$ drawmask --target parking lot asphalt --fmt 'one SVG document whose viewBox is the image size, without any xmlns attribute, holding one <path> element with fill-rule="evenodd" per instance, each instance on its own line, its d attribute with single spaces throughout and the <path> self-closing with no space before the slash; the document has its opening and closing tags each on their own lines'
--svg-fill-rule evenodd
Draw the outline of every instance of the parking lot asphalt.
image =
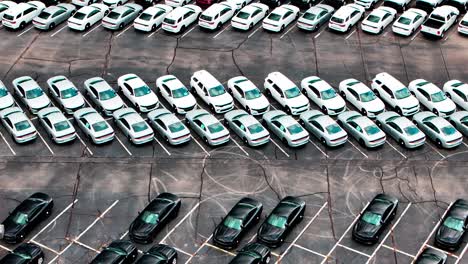
<svg viewBox="0 0 468 264">
<path fill-rule="evenodd" d="M 353 139 L 341 148 L 327 148 L 314 138 L 304 147 L 297 149 L 287 147 L 274 137 L 266 146 L 250 148 L 231 132 L 232 140 L 225 146 L 210 148 L 195 135 L 192 141 L 182 146 L 174 147 L 167 144 L 157 135 L 151 144 L 137 147 L 131 144 L 115 126 L 116 138 L 112 143 L 101 146 L 94 145 L 78 130 L 80 138 L 69 144 L 56 145 L 47 136 L 37 119 L 32 119 L 42 137 L 30 144 L 18 145 L 13 142 L 4 128 L 0 128 L 0 168 L 1 173 L 0 198 L 0 213 L 1 219 L 22 200 L 35 191 L 46 192 L 55 199 L 53 215 L 25 239 L 41 246 L 46 256 L 45 263 L 87 263 L 106 245 L 115 239 L 126 238 L 129 224 L 151 199 L 163 191 L 173 192 L 182 198 L 182 206 L 178 217 L 157 236 L 156 241 L 177 248 L 180 263 L 226 264 L 236 252 L 221 250 L 212 244 L 211 234 L 224 215 L 243 196 L 254 197 L 264 204 L 263 220 L 280 199 L 288 195 L 298 196 L 306 201 L 307 207 L 305 218 L 288 237 L 283 246 L 273 250 L 273 263 L 379 263 L 410 263 L 422 248 L 433 246 L 433 230 L 451 202 L 458 198 L 467 198 L 468 180 L 466 176 L 468 156 L 468 139 L 456 149 L 445 150 L 428 141 L 423 148 L 412 150 L 404 149 L 391 139 L 382 147 L 375 150 L 365 149 Z M 458 34 L 454 26 L 442 40 L 428 40 L 419 33 L 407 38 L 394 35 L 389 27 L 379 36 L 369 35 L 356 28 L 345 34 L 336 34 L 324 28 L 314 33 L 301 32 L 293 25 L 280 34 L 267 33 L 258 26 L 248 32 L 239 32 L 228 26 L 217 32 L 202 31 L 196 26 L 179 35 L 169 35 L 159 30 L 153 34 L 142 34 L 129 27 L 113 33 L 98 25 L 83 33 L 73 32 L 63 25 L 50 32 L 40 32 L 31 27 L 19 32 L 0 28 L 0 79 L 12 90 L 11 81 L 19 76 L 30 75 L 45 89 L 48 77 L 65 74 L 81 90 L 86 79 L 100 76 L 116 87 L 118 77 L 127 73 L 136 73 L 154 89 L 156 77 L 171 73 L 188 85 L 191 73 L 204 68 L 225 84 L 229 78 L 240 75 L 248 77 L 263 90 L 263 80 L 270 72 L 281 71 L 298 85 L 306 76 L 317 75 L 335 86 L 345 78 L 354 78 L 369 83 L 376 74 L 385 71 L 406 83 L 418 78 L 425 78 L 440 86 L 450 79 L 468 80 L 468 39 Z M 350 228 L 363 208 L 376 194 L 382 192 L 397 196 L 401 203 L 394 224 L 376 246 L 362 246 L 352 240 Z M 468 263 L 465 241 L 460 250 L 449 256 L 448 263 Z M 241 241 L 241 246 L 255 239 L 257 226 Z M 0 242 L 0 256 L 15 247 Z M 144 252 L 152 245 L 137 245 Z M 209 109 L 198 97 L 199 107 Z M 281 107 L 269 98 L 275 109 Z"/>
</svg>

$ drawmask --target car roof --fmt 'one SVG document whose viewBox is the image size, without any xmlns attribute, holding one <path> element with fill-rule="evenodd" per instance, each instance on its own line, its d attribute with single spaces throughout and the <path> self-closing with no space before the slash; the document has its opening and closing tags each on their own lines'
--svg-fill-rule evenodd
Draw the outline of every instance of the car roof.
<svg viewBox="0 0 468 264">
<path fill-rule="evenodd" d="M 291 214 L 294 209 L 300 206 L 300 205 L 297 204 L 290 201 L 282 201 L 274 208 L 275 209 L 271 212 L 277 215 L 283 216 L 287 216 Z"/>
<path fill-rule="evenodd" d="M 283 15 L 288 12 L 290 11 L 293 12 L 295 11 L 289 8 L 284 6 L 281 6 L 276 8 L 271 12 L 279 15 Z"/>
<path fill-rule="evenodd" d="M 221 84 L 212 74 L 205 70 L 201 70 L 196 72 L 195 72 L 193 76 L 194 77 L 198 79 L 208 88 L 212 88 L 213 87 Z"/>
<path fill-rule="evenodd" d="M 20 84 L 19 82 L 18 85 L 19 85 L 26 91 L 39 87 L 39 86 L 36 81 L 29 77 L 28 77 L 29 79 L 22 80 Z"/>
<path fill-rule="evenodd" d="M 418 85 L 418 87 L 420 87 L 430 94 L 441 91 L 439 90 L 441 89 L 437 87 L 434 83 L 421 79 L 421 81 L 416 84 L 418 84 L 422 83 L 427 82 L 427 83 L 421 86 Z"/>
<path fill-rule="evenodd" d="M 210 114 L 206 115 L 204 115 L 196 119 L 199 120 L 205 125 L 209 125 L 220 122 L 215 118 L 215 117 Z"/>
<path fill-rule="evenodd" d="M 249 126 L 254 124 L 258 124 L 259 123 L 258 120 L 253 117 L 253 116 L 246 114 L 237 119 L 238 120 L 244 125 L 248 127 Z"/>
<path fill-rule="evenodd" d="M 151 14 L 153 15 L 157 12 L 162 11 L 160 10 L 166 11 L 166 9 L 165 9 L 160 5 L 162 4 L 156 4 L 158 5 L 151 6 L 144 10 L 143 13 Z"/>
<path fill-rule="evenodd" d="M 380 81 L 390 82 L 393 84 L 391 85 L 386 85 L 387 87 L 388 88 L 393 91 L 398 90 L 402 88 L 407 87 L 402 83 L 398 80 L 398 79 L 391 75 L 386 72 L 382 72 L 378 74 L 377 74 L 375 78 L 373 79 L 376 79 Z"/>
<path fill-rule="evenodd" d="M 127 112 L 129 113 L 125 113 L 121 118 L 125 119 L 130 125 L 133 124 L 138 123 L 142 121 L 144 121 L 142 117 L 136 112 Z"/>
<path fill-rule="evenodd" d="M 271 79 L 272 81 L 278 85 L 281 90 L 288 89 L 289 89 L 296 86 L 290 79 L 281 73 L 279 72 L 273 72 L 269 74 L 267 78 Z"/>
<path fill-rule="evenodd" d="M 313 119 L 314 120 L 315 120 L 321 124 L 321 125 L 326 126 L 330 125 L 335 124 L 335 120 L 334 122 L 333 119 L 326 115 L 320 115 Z"/>
<path fill-rule="evenodd" d="M 347 5 L 345 5 L 338 9 L 333 16 L 339 18 L 346 18 L 350 14 L 355 11 L 357 10 L 351 6 Z"/>
<path fill-rule="evenodd" d="M 390 121 L 393 122 L 399 126 L 403 128 L 406 127 L 412 126 L 414 125 L 408 118 L 402 117 L 397 117 L 394 119 Z"/>
<path fill-rule="evenodd" d="M 52 14 L 60 10 L 63 10 L 63 8 L 56 6 L 50 6 L 46 8 L 42 11 L 45 12 L 47 12 L 51 14 Z"/>
<path fill-rule="evenodd" d="M 133 88 L 137 88 L 146 85 L 142 79 L 136 75 L 134 74 L 128 74 L 124 76 L 121 77 L 126 77 L 122 79 Z"/>
<path fill-rule="evenodd" d="M 162 83 L 166 84 L 169 89 L 171 90 L 180 88 L 185 86 L 178 78 L 172 75 L 170 76 L 168 76 L 160 81 L 162 81 Z"/>
<path fill-rule="evenodd" d="M 90 112 L 81 117 L 83 118 L 89 122 L 91 124 L 97 123 L 98 122 L 103 121 L 102 115 L 101 117 L 97 112 Z"/>
<path fill-rule="evenodd" d="M 59 90 L 60 91 L 67 89 L 71 87 L 75 87 L 72 82 L 68 79 L 64 77 L 61 79 L 56 80 L 55 79 L 54 84 Z"/>
<path fill-rule="evenodd" d="M 180 121 L 175 115 L 169 112 L 170 113 L 164 113 L 158 116 L 158 118 L 166 124 L 172 124 Z"/>
<path fill-rule="evenodd" d="M 15 112 L 6 116 L 7 120 L 8 119 L 14 124 L 21 121 L 27 120 L 27 119 L 26 115 L 22 112 Z"/>
<path fill-rule="evenodd" d="M 180 18 L 181 17 L 185 14 L 190 11 L 195 11 L 190 8 L 184 7 L 186 6 L 181 6 L 176 8 L 172 11 L 166 16 L 167 18 L 176 19 Z"/>
<path fill-rule="evenodd" d="M 7 12 L 8 14 L 12 14 L 16 15 L 22 12 L 31 7 L 38 8 L 35 6 L 30 4 L 25 2 L 26 3 L 19 3 L 19 4 L 8 9 Z"/>
<path fill-rule="evenodd" d="M 368 209 L 367 207 L 366 211 L 369 211 L 382 215 L 388 207 L 392 205 L 393 204 L 389 201 L 383 199 L 377 198 L 370 203 Z"/>
<path fill-rule="evenodd" d="M 332 88 L 331 85 L 322 79 L 318 77 L 314 76 L 316 77 L 311 77 L 311 79 L 307 80 L 307 83 L 311 84 L 314 87 L 320 92 Z"/>
<path fill-rule="evenodd" d="M 104 79 L 100 78 L 98 79 L 96 79 L 89 83 L 89 85 L 96 89 L 98 92 L 107 90 L 110 89 L 108 88 L 113 89 Z"/>
<path fill-rule="evenodd" d="M 373 15 L 377 16 L 382 17 L 390 12 L 387 12 L 389 11 L 379 8 L 377 8 L 373 10 L 369 15 Z"/>
<path fill-rule="evenodd" d="M 421 11 L 420 9 L 418 13 L 417 9 L 415 8 L 411 8 L 409 9 L 402 14 L 402 16 L 413 19 L 417 16 L 419 15 L 423 15 L 420 13 L 419 12 Z"/>
<path fill-rule="evenodd" d="M 68 119 L 60 112 L 54 112 L 50 113 L 43 117 L 48 119 L 52 122 L 55 123 L 63 121 L 65 121 Z"/>
<path fill-rule="evenodd" d="M 249 5 L 245 6 L 243 9 L 242 7 L 242 11 L 250 14 L 254 12 L 255 11 L 260 9 L 260 10 L 262 9 L 257 6 L 253 5 Z"/>
<path fill-rule="evenodd" d="M 204 12 L 203 10 L 203 15 L 212 16 L 214 16 L 218 14 L 223 10 L 228 7 L 232 9 L 232 6 L 231 6 L 225 2 L 219 2 L 221 3 L 216 3 L 207 8 Z"/>
<path fill-rule="evenodd" d="M 251 90 L 255 88 L 257 88 L 255 84 L 247 78 L 243 77 L 242 77 L 233 82 L 241 89 L 241 90 L 245 92 L 246 91 Z"/>
<path fill-rule="evenodd" d="M 447 120 L 442 117 L 436 116 L 428 116 L 423 119 L 422 122 L 429 122 L 431 123 L 439 129 L 448 125 L 450 125 L 450 124 Z"/>
<path fill-rule="evenodd" d="M 360 117 L 357 117 L 349 121 L 354 121 L 359 125 L 363 127 L 366 127 L 371 125 L 375 125 L 369 118 L 362 116 L 358 116 Z"/>
<path fill-rule="evenodd" d="M 289 126 L 292 125 L 297 124 L 297 121 L 292 117 L 288 115 L 284 115 L 286 116 L 281 116 L 277 118 L 272 120 L 272 121 L 276 120 L 280 122 L 281 124 L 285 126 Z"/>
<path fill-rule="evenodd" d="M 445 5 L 437 7 L 436 7 L 431 14 L 431 15 L 435 14 L 438 15 L 445 16 L 449 14 L 455 10 L 455 8 L 451 6 Z"/>
<path fill-rule="evenodd" d="M 132 6 L 128 5 L 122 5 L 118 6 L 111 11 L 114 12 L 121 14 L 128 10 L 130 10 L 134 11 L 136 9 Z"/>
<path fill-rule="evenodd" d="M 350 86 L 350 88 L 357 92 L 358 94 L 369 91 L 370 89 L 369 87 L 362 82 L 358 80 L 354 79 L 350 79 L 346 80 L 346 85 L 349 85 L 349 83 L 358 82 L 360 82 Z"/>
</svg>

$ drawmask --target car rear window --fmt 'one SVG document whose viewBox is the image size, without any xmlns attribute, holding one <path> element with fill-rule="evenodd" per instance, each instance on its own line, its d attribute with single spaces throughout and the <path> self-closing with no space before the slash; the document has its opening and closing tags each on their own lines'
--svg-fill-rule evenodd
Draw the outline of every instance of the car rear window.
<svg viewBox="0 0 468 264">
<path fill-rule="evenodd" d="M 173 19 L 165 18 L 164 21 L 164 23 L 172 25 L 174 25 L 176 21 Z"/>
<path fill-rule="evenodd" d="M 237 17 L 243 19 L 248 19 L 250 16 L 250 14 L 246 12 L 242 11 L 238 13 Z"/>
<path fill-rule="evenodd" d="M 342 131 L 341 127 L 336 124 L 333 124 L 328 126 L 327 125 L 326 129 L 329 134 L 334 134 L 338 133 Z"/>
<path fill-rule="evenodd" d="M 150 15 L 152 14 L 142 13 L 139 18 L 140 19 L 145 21 L 149 21 L 152 17 L 152 15 Z"/>
<path fill-rule="evenodd" d="M 69 122 L 65 121 L 60 121 L 62 122 L 55 123 L 54 126 L 56 131 L 62 131 L 70 128 Z"/>
<path fill-rule="evenodd" d="M 412 21 L 411 19 L 404 17 L 400 17 L 397 22 L 405 25 L 410 25 Z"/>
<path fill-rule="evenodd" d="M 41 12 L 38 16 L 39 18 L 44 19 L 48 19 L 51 15 L 50 13 L 46 12 Z"/>
<path fill-rule="evenodd" d="M 86 16 L 87 15 L 81 12 L 78 12 L 72 17 L 79 20 L 83 20 Z"/>
<path fill-rule="evenodd" d="M 373 15 L 369 15 L 367 19 L 367 20 L 371 22 L 376 23 L 380 22 L 380 17 L 378 16 Z"/>
<path fill-rule="evenodd" d="M 94 130 L 94 131 L 99 132 L 104 130 L 108 128 L 108 126 L 106 122 L 102 121 L 96 123 L 95 122 L 92 126 Z"/>
<path fill-rule="evenodd" d="M 213 124 L 208 126 L 208 128 L 210 132 L 211 133 L 215 133 L 220 132 L 224 130 L 224 127 L 219 123 L 215 123 Z"/>
<path fill-rule="evenodd" d="M 468 26 L 468 20 L 465 20 L 461 22 L 461 25 L 466 26 Z"/>
<path fill-rule="evenodd" d="M 420 132 L 418 128 L 415 126 L 410 126 L 405 128 L 404 129 L 404 130 L 407 134 L 411 136 L 416 134 Z"/>
<path fill-rule="evenodd" d="M 281 19 L 281 15 L 275 14 L 276 13 L 271 13 L 268 17 L 268 19 L 275 21 L 279 21 Z"/>
<path fill-rule="evenodd" d="M 262 132 L 265 129 L 259 124 L 253 124 L 248 127 L 248 131 L 249 130 L 251 134 L 254 134 Z"/>
<path fill-rule="evenodd" d="M 202 15 L 201 14 L 200 19 L 207 21 L 212 21 L 212 17 L 206 15 Z"/>
<path fill-rule="evenodd" d="M 118 13 L 113 11 L 109 13 L 107 17 L 112 19 L 116 19 L 120 17 L 120 13 Z"/>
<path fill-rule="evenodd" d="M 368 125 L 365 129 L 365 130 L 368 135 L 372 135 L 376 134 L 380 132 L 380 130 L 377 126 L 373 125 L 369 126 Z"/>
<path fill-rule="evenodd" d="M 177 123 L 172 123 L 174 124 L 169 125 L 169 130 L 173 133 L 179 132 L 185 129 L 185 126 L 180 122 L 175 122 Z"/>
<path fill-rule="evenodd" d="M 340 24 L 344 22 L 344 19 L 336 17 L 332 17 L 331 20 L 332 22 L 339 23 Z"/>
<path fill-rule="evenodd" d="M 303 130 L 303 129 L 300 125 L 296 124 L 292 125 L 288 127 L 287 126 L 287 130 L 288 130 L 290 134 L 294 135 L 295 134 L 301 133 Z"/>
<path fill-rule="evenodd" d="M 10 15 L 6 14 L 5 14 L 3 18 L 7 20 L 14 20 L 14 17 Z"/>
<path fill-rule="evenodd" d="M 132 125 L 133 130 L 136 132 L 140 132 L 145 130 L 149 128 L 148 127 L 144 121 L 140 122 L 139 122 Z"/>
<path fill-rule="evenodd" d="M 304 19 L 313 20 L 315 19 L 317 15 L 309 12 L 306 12 L 303 16 Z"/>
</svg>

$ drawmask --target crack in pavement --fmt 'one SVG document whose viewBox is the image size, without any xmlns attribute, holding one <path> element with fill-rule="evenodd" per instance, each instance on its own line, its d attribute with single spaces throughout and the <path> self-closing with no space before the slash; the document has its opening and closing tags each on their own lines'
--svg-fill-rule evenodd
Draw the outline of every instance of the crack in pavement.
<svg viewBox="0 0 468 264">
<path fill-rule="evenodd" d="M 22 58 L 29 50 L 36 41 L 41 34 L 42 32 L 37 33 L 34 37 L 20 54 L 14 62 L 3 76 L 2 80 L 3 79 L 7 79 L 6 78 L 9 74 L 11 71 Z"/>
</svg>

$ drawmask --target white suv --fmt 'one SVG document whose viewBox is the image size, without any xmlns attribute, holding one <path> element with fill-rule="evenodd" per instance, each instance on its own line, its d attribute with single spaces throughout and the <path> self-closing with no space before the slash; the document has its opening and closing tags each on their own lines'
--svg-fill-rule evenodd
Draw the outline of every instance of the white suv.
<svg viewBox="0 0 468 264">
<path fill-rule="evenodd" d="M 208 104 L 211 110 L 216 113 L 224 113 L 229 111 L 234 108 L 234 104 L 232 96 L 228 93 L 222 84 L 212 75 L 208 71 L 204 70 L 201 70 L 194 73 L 191 78 L 190 84 L 193 91 L 196 92 L 205 103 Z"/>
<path fill-rule="evenodd" d="M 27 24 L 31 23 L 34 18 L 41 13 L 44 8 L 45 10 L 45 6 L 42 2 L 36 1 L 31 1 L 27 3 L 21 3 L 9 9 L 3 16 L 2 24 L 6 27 L 13 29 L 24 29 Z"/>
<path fill-rule="evenodd" d="M 237 7 L 235 3 L 224 1 L 226 2 L 216 3 L 212 5 L 202 13 L 199 19 L 198 24 L 200 27 L 212 30 L 220 29 L 223 25 L 231 19 L 235 13 Z"/>
<path fill-rule="evenodd" d="M 265 80 L 264 86 L 267 94 L 272 96 L 275 100 L 283 106 L 288 114 L 297 115 L 310 109 L 310 104 L 306 96 L 302 94 L 300 89 L 289 79 L 286 76 L 279 72 L 271 72 Z"/>
</svg>

